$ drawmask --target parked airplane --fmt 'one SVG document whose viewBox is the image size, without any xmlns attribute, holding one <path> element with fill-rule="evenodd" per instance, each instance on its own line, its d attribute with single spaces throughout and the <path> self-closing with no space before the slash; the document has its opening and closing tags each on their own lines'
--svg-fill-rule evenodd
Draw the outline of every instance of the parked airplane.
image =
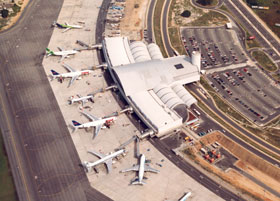
<svg viewBox="0 0 280 201">
<path fill-rule="evenodd" d="M 93 103 L 94 103 L 94 99 L 93 101 L 94 95 L 92 94 L 88 94 L 87 96 L 83 96 L 83 97 L 78 94 L 77 93 L 78 98 L 74 98 L 74 96 L 71 96 L 69 100 L 69 104 L 72 104 L 78 102 L 78 103 L 82 103 L 82 107 L 86 102 L 91 101 Z"/>
<path fill-rule="evenodd" d="M 67 78 L 71 78 L 70 82 L 69 83 L 68 87 L 70 87 L 76 79 L 80 78 L 80 76 L 85 75 L 87 75 L 93 71 L 89 70 L 85 70 L 77 71 L 71 67 L 67 64 L 63 63 L 63 66 L 70 72 L 66 73 L 60 74 L 53 70 L 51 70 L 52 74 L 52 79 L 58 78 L 60 79 Z"/>
<path fill-rule="evenodd" d="M 95 130 L 93 135 L 93 139 L 97 136 L 101 128 L 105 128 L 109 126 L 118 118 L 114 116 L 113 117 L 103 118 L 98 118 L 92 115 L 85 112 L 82 112 L 85 116 L 91 120 L 92 121 L 82 124 L 78 123 L 78 122 L 73 120 L 72 122 L 74 127 L 73 126 L 74 130 L 75 131 L 80 128 L 88 128 L 95 127 Z M 105 127 L 104 126 L 105 124 Z"/>
<path fill-rule="evenodd" d="M 106 163 L 105 164 L 107 168 L 108 173 L 110 173 L 112 169 L 112 159 L 117 156 L 123 153 L 124 153 L 124 149 L 122 149 L 118 151 L 110 154 L 108 155 L 106 155 L 92 151 L 88 151 L 88 153 L 90 153 L 100 158 L 100 159 L 94 162 L 90 162 L 84 161 L 82 164 L 82 165 L 87 171 L 88 172 L 95 166 L 102 163 Z"/>
<path fill-rule="evenodd" d="M 78 25 L 71 25 L 66 22 L 64 23 L 66 24 L 61 24 L 54 21 L 53 26 L 55 26 L 62 29 L 66 29 L 63 31 L 63 33 L 71 29 L 79 29 L 84 28 L 82 26 Z"/>
<path fill-rule="evenodd" d="M 181 201 L 186 201 L 188 197 L 189 198 L 191 196 L 191 192 L 187 192 L 189 193 L 185 193 L 185 195 L 180 199 L 178 200 Z"/>
<path fill-rule="evenodd" d="M 134 171 L 138 171 L 138 176 L 133 180 L 131 184 L 138 184 L 142 185 L 146 183 L 143 180 L 145 170 L 146 171 L 157 173 L 159 172 L 158 170 L 154 169 L 149 166 L 145 164 L 145 156 L 146 155 L 142 154 L 140 156 L 140 164 L 133 166 L 132 167 L 121 171 L 122 172 Z"/>
<path fill-rule="evenodd" d="M 75 50 L 63 50 L 62 48 L 58 47 L 59 51 L 55 52 L 47 48 L 46 49 L 47 58 L 49 56 L 61 56 L 61 58 L 59 62 L 60 62 L 66 58 L 67 57 L 68 59 L 69 55 L 73 55 L 77 53 L 78 53 L 78 51 L 74 49 Z"/>
</svg>

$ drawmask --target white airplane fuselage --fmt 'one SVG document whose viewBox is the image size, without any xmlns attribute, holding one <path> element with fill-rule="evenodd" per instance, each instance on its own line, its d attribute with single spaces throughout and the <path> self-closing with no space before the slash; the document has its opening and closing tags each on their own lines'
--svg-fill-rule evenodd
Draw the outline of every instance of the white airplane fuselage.
<svg viewBox="0 0 280 201">
<path fill-rule="evenodd" d="M 138 175 L 138 181 L 141 183 L 144 176 L 145 166 L 144 168 L 145 164 L 145 156 L 146 155 L 142 154 L 140 160 L 139 168 Z"/>
<path fill-rule="evenodd" d="M 71 99 L 71 103 L 73 103 L 82 101 L 87 100 L 94 97 L 92 96 L 94 95 L 90 95 L 88 96 L 87 96 L 76 98 Z"/>
<path fill-rule="evenodd" d="M 94 162 L 89 162 L 87 163 L 88 167 L 92 168 L 93 167 L 106 161 L 109 159 L 113 158 L 123 153 L 124 153 L 124 149 L 122 149 L 118 151 L 108 155 Z"/>
<path fill-rule="evenodd" d="M 111 117 L 109 118 L 105 118 L 89 122 L 82 124 L 78 126 L 75 127 L 80 128 L 85 128 L 96 127 L 96 126 L 105 124 L 107 122 L 114 122 L 116 119 L 116 117 Z"/>
<path fill-rule="evenodd" d="M 67 26 L 69 26 L 71 28 L 79 29 L 84 28 L 82 26 L 78 25 L 72 25 L 68 24 Z"/>
<path fill-rule="evenodd" d="M 60 78 L 58 77 L 69 78 L 74 77 L 76 76 L 87 75 L 92 71 L 88 70 L 83 70 L 81 71 L 71 72 L 59 74 L 60 75 L 53 75 L 53 77 L 55 77 Z"/>
<path fill-rule="evenodd" d="M 68 55 L 72 55 L 78 53 L 78 51 L 76 50 L 67 50 L 63 51 L 53 52 L 53 55 L 59 56 Z"/>
</svg>

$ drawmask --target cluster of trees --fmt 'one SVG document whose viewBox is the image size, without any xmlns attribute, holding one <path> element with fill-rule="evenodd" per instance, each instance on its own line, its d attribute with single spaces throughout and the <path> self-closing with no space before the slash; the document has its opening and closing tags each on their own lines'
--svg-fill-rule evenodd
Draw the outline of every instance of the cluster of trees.
<svg viewBox="0 0 280 201">
<path fill-rule="evenodd" d="M 9 11 L 6 9 L 2 9 L 4 10 L 0 10 L 0 13 L 3 18 L 7 18 L 9 14 Z"/>
<path fill-rule="evenodd" d="M 189 10 L 185 10 L 182 14 L 181 12 L 181 16 L 184 17 L 190 17 L 191 13 Z"/>
<path fill-rule="evenodd" d="M 200 4 L 205 6 L 210 5 L 215 1 L 213 0 L 198 0 L 197 2 Z"/>
<path fill-rule="evenodd" d="M 258 1 L 256 0 L 246 0 L 247 4 L 251 5 L 252 6 L 258 6 Z"/>
</svg>

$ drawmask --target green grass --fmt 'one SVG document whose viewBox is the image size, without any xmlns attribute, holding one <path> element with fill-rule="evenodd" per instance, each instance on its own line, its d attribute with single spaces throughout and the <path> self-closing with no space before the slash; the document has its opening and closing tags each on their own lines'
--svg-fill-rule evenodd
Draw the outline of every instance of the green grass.
<svg viewBox="0 0 280 201">
<path fill-rule="evenodd" d="M 252 40 L 246 40 L 246 45 L 247 49 L 256 48 L 261 47 L 259 43 L 256 39 Z"/>
<path fill-rule="evenodd" d="M 7 25 L 8 20 L 1 17 L 0 20 L 0 30 L 5 26 Z"/>
<path fill-rule="evenodd" d="M 252 55 L 262 67 L 266 70 L 270 72 L 273 72 L 277 70 L 277 67 L 276 66 L 264 52 L 260 51 L 254 51 L 252 54 Z"/>
<path fill-rule="evenodd" d="M 154 28 L 154 32 L 156 43 L 159 46 L 162 53 L 164 57 L 168 57 L 164 47 L 162 38 L 161 33 L 161 12 L 163 8 L 164 0 L 157 0 L 155 7 L 154 13 L 154 17 L 153 19 L 154 21 L 153 26 L 154 24 L 153 30 Z"/>
<path fill-rule="evenodd" d="M 273 73 L 272 76 L 274 80 L 279 81 L 280 81 L 280 73 Z"/>
<path fill-rule="evenodd" d="M 8 166 L 8 159 L 5 153 L 4 145 L 3 142 L 2 135 L 0 132 L 0 148 L 1 146 L 0 153 L 0 200 L 3 201 L 16 201 L 18 200 L 15 188 L 12 177 L 11 172 Z"/>
<path fill-rule="evenodd" d="M 223 5 L 218 9 L 220 9 L 230 14 L 231 14 L 231 13 L 225 5 Z"/>
<path fill-rule="evenodd" d="M 183 46 L 181 41 L 180 38 L 179 28 L 173 27 L 172 27 L 168 29 L 169 35 L 170 40 L 172 45 L 180 55 L 186 54 L 186 53 Z"/>
<path fill-rule="evenodd" d="M 208 26 L 212 24 L 217 25 L 225 24 L 229 22 L 226 16 L 218 12 L 213 11 L 209 11 L 209 12 L 204 14 L 200 17 L 192 22 L 187 24 L 189 26 Z"/>
<path fill-rule="evenodd" d="M 18 11 L 19 13 L 21 9 L 21 7 L 16 4 L 14 4 L 12 8 L 13 9 L 13 13 L 10 14 L 9 17 L 13 17 L 17 15 Z"/>
</svg>

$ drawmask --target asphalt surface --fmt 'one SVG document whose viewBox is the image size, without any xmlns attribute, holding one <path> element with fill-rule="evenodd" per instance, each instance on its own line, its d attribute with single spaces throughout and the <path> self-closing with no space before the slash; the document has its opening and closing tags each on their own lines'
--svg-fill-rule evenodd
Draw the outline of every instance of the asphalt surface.
<svg viewBox="0 0 280 201">
<path fill-rule="evenodd" d="M 280 51 L 280 45 L 277 40 L 274 39 L 274 38 L 260 22 L 249 12 L 248 11 L 239 1 L 230 1 L 235 4 L 242 13 L 248 18 L 250 22 L 254 24 L 255 26 L 264 36 L 279 53 Z M 228 1 L 229 0 L 225 0 L 226 4 Z"/>
<path fill-rule="evenodd" d="M 235 44 L 234 39 L 231 34 L 232 30 L 227 30 L 225 26 L 219 26 L 221 27 L 207 28 L 184 28 L 181 33 L 185 49 L 190 56 L 193 51 L 200 51 L 201 53 L 202 60 L 201 69 L 207 69 L 217 67 L 225 67 L 229 65 L 243 63 L 247 60 L 239 46 Z"/>
<path fill-rule="evenodd" d="M 280 100 L 278 99 L 278 95 L 280 91 L 277 87 L 274 87 L 268 79 L 255 68 L 245 67 L 247 68 L 240 68 L 232 70 L 227 70 L 222 72 L 210 74 L 207 76 L 208 80 L 212 81 L 212 84 L 219 93 L 236 108 L 248 118 L 255 122 L 259 124 L 263 124 L 267 123 L 279 115 L 280 113 L 279 106 L 280 108 Z M 248 73 L 244 72 L 244 69 L 247 69 L 251 76 L 248 75 Z M 258 113 L 258 114 L 253 113 L 251 109 L 252 109 Z M 228 74 L 230 76 L 227 79 Z M 230 90 L 231 94 L 228 93 Z M 234 83 L 235 85 L 231 84 Z"/>
<path fill-rule="evenodd" d="M 255 136 L 245 130 L 238 125 L 233 121 L 230 119 L 216 108 L 211 99 L 209 99 L 205 100 L 205 99 L 200 93 L 196 93 L 197 92 L 197 86 L 190 84 L 192 85 L 188 85 L 188 89 L 194 92 L 195 92 L 198 97 L 202 100 L 204 100 L 204 102 L 207 106 L 211 108 L 220 118 L 231 125 L 240 132 L 242 133 L 251 139 L 259 143 L 265 147 L 269 150 L 274 152 L 279 155 L 280 150 L 261 140 Z M 224 134 L 238 144 L 270 163 L 274 165 L 276 164 L 280 166 L 280 162 L 272 158 L 260 151 L 244 142 L 245 141 L 241 140 L 234 135 L 226 131 L 225 130 Z M 202 118 L 209 123 L 207 124 L 211 125 L 211 127 L 207 126 L 207 129 L 211 128 L 214 130 L 220 130 L 220 131 L 224 130 L 221 126 L 208 117 L 209 116 L 202 111 L 197 107 L 195 105 L 194 108 L 198 110 L 201 114 L 201 118 Z"/>
<path fill-rule="evenodd" d="M 157 0 L 151 0 L 149 5 L 147 19 L 147 37 L 146 41 L 149 43 L 156 42 L 154 41 L 153 32 L 153 13 L 156 1 Z"/>
<path fill-rule="evenodd" d="M 0 75 L 1 80 L 0 84 L 1 100 L 1 127 L 18 195 L 20 200 L 28 201 L 35 200 L 53 201 L 64 200 L 70 201 L 85 200 L 105 201 L 106 200 L 111 200 L 92 188 L 90 186 L 84 170 L 79 166 L 80 160 L 54 95 L 50 86 L 42 65 L 45 49 L 48 45 L 51 36 L 53 31 L 51 27 L 52 22 L 57 19 L 59 13 L 63 2 L 62 0 L 55 1 L 31 0 L 24 12 L 23 16 L 14 27 L 2 33 L 0 39 L 0 66 L 1 70 Z"/>
<path fill-rule="evenodd" d="M 178 156 L 169 149 L 157 138 L 154 138 L 149 140 L 154 147 L 156 148 L 172 162 L 179 168 L 195 180 L 210 190 L 217 195 L 226 200 L 236 201 L 240 201 L 245 200 L 240 197 L 234 194 L 230 191 L 211 179 L 206 175 L 196 169 L 185 160 L 179 156 Z"/>
<path fill-rule="evenodd" d="M 170 43 L 169 42 L 168 37 L 169 39 L 168 32 L 168 9 L 171 2 L 171 0 L 166 0 L 165 4 L 164 5 L 162 19 L 161 17 L 162 23 L 162 32 L 163 40 L 162 38 L 164 45 L 165 43 L 167 54 L 171 57 L 175 55 L 172 48 Z"/>
<path fill-rule="evenodd" d="M 279 44 L 263 26 L 253 17 L 251 13 L 250 13 L 241 5 L 239 1 L 230 1 L 235 4 L 250 21 L 251 23 L 248 22 L 244 16 L 240 14 L 240 12 L 228 1 L 230 0 L 224 0 L 225 5 L 230 11 L 246 28 L 252 35 L 254 35 L 259 42 L 262 46 L 268 49 L 271 54 L 272 55 L 276 55 L 272 57 L 273 59 L 277 60 L 280 58 L 276 53 L 271 47 L 269 43 L 257 32 L 256 27 L 259 31 L 259 32 L 263 34 L 263 35 L 279 53 L 280 52 L 280 48 Z M 251 25 L 254 24 L 255 28 Z"/>
</svg>

